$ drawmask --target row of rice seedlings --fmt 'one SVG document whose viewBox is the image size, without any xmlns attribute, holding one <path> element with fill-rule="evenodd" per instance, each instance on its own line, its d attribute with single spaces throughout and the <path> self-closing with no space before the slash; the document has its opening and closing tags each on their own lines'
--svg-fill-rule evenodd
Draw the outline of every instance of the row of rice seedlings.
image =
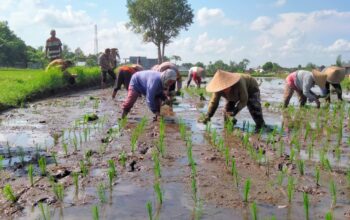
<svg viewBox="0 0 350 220">
<path fill-rule="evenodd" d="M 147 124 L 147 118 L 145 117 L 143 117 L 140 122 L 141 123 L 138 123 L 137 127 L 136 127 L 131 135 L 131 152 L 134 153 L 136 149 L 137 142 L 139 137 L 144 131 L 145 127 Z"/>
<path fill-rule="evenodd" d="M 337 200 L 337 194 L 336 192 L 337 190 L 335 182 L 332 180 L 331 179 L 329 188 L 332 200 L 331 207 L 335 207 Z"/>
<path fill-rule="evenodd" d="M 82 159 L 79 163 L 80 167 L 80 172 L 82 176 L 82 177 L 86 177 L 88 175 L 88 171 L 89 172 L 87 167 L 84 161 Z"/>
<path fill-rule="evenodd" d="M 125 167 L 126 165 L 126 163 L 127 159 L 125 151 L 123 151 L 119 154 L 118 159 L 119 157 L 119 161 L 122 167 Z"/>
<path fill-rule="evenodd" d="M 99 200 L 100 203 L 103 204 L 107 202 L 107 200 L 105 190 L 105 185 L 103 183 L 99 183 L 97 187 L 97 192 Z"/>
<path fill-rule="evenodd" d="M 108 171 L 109 186 L 111 190 L 113 186 L 113 182 L 117 175 L 116 167 L 115 164 L 114 160 L 108 160 L 108 163 L 109 167 L 107 173 Z"/>
<path fill-rule="evenodd" d="M 78 194 L 79 190 L 79 173 L 76 172 L 72 172 L 73 183 L 75 188 L 75 194 Z"/>
<path fill-rule="evenodd" d="M 161 179 L 161 167 L 159 157 L 159 153 L 157 151 L 153 151 L 152 156 L 152 158 L 154 162 L 154 174 L 157 181 L 160 177 Z"/>
<path fill-rule="evenodd" d="M 251 181 L 249 177 L 245 182 L 244 189 L 243 198 L 243 200 L 246 204 L 248 201 L 249 194 L 251 187 Z"/>
</svg>

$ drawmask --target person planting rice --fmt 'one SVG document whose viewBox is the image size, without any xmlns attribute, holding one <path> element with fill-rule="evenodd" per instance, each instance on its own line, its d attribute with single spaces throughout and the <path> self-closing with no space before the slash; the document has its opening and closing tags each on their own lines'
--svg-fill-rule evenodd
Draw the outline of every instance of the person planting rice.
<svg viewBox="0 0 350 220">
<path fill-rule="evenodd" d="M 47 72 L 51 69 L 53 68 L 57 68 L 61 70 L 63 74 L 63 78 L 67 81 L 70 83 L 68 84 L 74 84 L 75 82 L 75 76 L 69 73 L 67 69 L 72 66 L 73 66 L 73 62 L 69 60 L 57 59 L 56 59 L 49 63 L 45 71 Z"/>
<path fill-rule="evenodd" d="M 207 123 L 215 113 L 218 107 L 221 96 L 227 100 L 224 110 L 224 120 L 231 120 L 235 121 L 234 117 L 245 107 L 247 106 L 250 113 L 252 117 L 256 124 L 255 130 L 259 131 L 264 128 L 268 128 L 265 123 L 263 116 L 262 109 L 260 101 L 260 93 L 259 86 L 256 80 L 251 76 L 246 74 L 232 73 L 220 70 L 218 70 L 215 74 L 213 78 L 209 83 L 206 88 L 207 91 L 213 93 L 210 100 L 207 114 L 206 114 L 205 118 L 198 120 L 203 123 Z"/>
<path fill-rule="evenodd" d="M 307 99 L 310 102 L 316 102 L 317 108 L 320 108 L 320 104 L 319 97 L 310 89 L 316 85 L 318 85 L 321 89 L 324 94 L 327 79 L 327 75 L 317 70 L 313 70 L 312 72 L 304 70 L 298 70 L 288 75 L 285 82 L 286 83 L 284 93 L 284 107 L 288 107 L 291 98 L 295 90 L 299 98 L 300 106 L 305 106 Z"/>
<path fill-rule="evenodd" d="M 135 64 L 129 66 L 126 65 L 119 67 L 119 73 L 118 73 L 114 88 L 112 95 L 113 100 L 115 98 L 118 91 L 119 90 L 120 90 L 122 85 L 124 85 L 124 88 L 128 89 L 129 88 L 129 84 L 132 76 L 135 72 L 142 71 L 143 69 L 143 67 L 139 65 Z"/>
<path fill-rule="evenodd" d="M 168 69 L 162 72 L 159 72 L 151 70 L 145 71 L 140 71 L 134 74 L 131 78 L 130 84 L 128 90 L 128 95 L 122 106 L 123 111 L 122 118 L 126 117 L 135 103 L 137 99 L 140 95 L 146 96 L 146 102 L 149 108 L 155 116 L 154 117 L 155 122 L 160 114 L 161 101 L 167 99 L 164 93 L 164 91 L 176 82 L 177 77 L 177 73 L 172 69 Z"/>
<path fill-rule="evenodd" d="M 188 88 L 192 80 L 193 78 L 193 80 L 197 86 L 197 88 L 200 88 L 201 84 L 202 78 L 204 75 L 204 69 L 200 67 L 192 67 L 189 71 L 188 75 L 187 84 L 187 88 Z"/>
<path fill-rule="evenodd" d="M 107 73 L 111 76 L 114 81 L 116 80 L 116 76 L 112 69 L 111 63 L 110 60 L 110 52 L 111 52 L 109 48 L 107 48 L 103 54 L 99 57 L 99 63 L 101 70 L 101 87 L 104 88 L 105 88 L 107 81 Z"/>
<path fill-rule="evenodd" d="M 323 70 L 322 72 L 327 75 L 327 81 L 325 86 L 326 90 L 326 100 L 329 104 L 331 102 L 330 91 L 330 85 L 332 85 L 335 90 L 337 94 L 338 100 L 343 100 L 342 98 L 342 94 L 341 81 L 343 81 L 345 77 L 346 73 L 346 72 L 345 68 L 338 67 L 334 66 L 332 66 Z"/>
<path fill-rule="evenodd" d="M 155 70 L 159 72 L 162 72 L 168 69 L 171 69 L 175 71 L 177 75 L 176 84 L 176 85 L 174 84 L 168 88 L 168 90 L 169 94 L 173 94 L 174 92 L 176 95 L 180 95 L 180 91 L 182 87 L 182 79 L 179 71 L 177 66 L 176 65 L 172 63 L 167 61 L 168 62 L 163 62 L 163 63 L 159 65 L 154 65 L 156 66 L 152 67 L 152 70 Z M 176 86 L 177 88 L 176 92 L 175 92 Z"/>
</svg>

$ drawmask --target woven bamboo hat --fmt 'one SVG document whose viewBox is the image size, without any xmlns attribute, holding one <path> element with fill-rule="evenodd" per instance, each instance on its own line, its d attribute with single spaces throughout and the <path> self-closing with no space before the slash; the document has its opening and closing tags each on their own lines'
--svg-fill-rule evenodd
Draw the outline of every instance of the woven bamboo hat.
<svg viewBox="0 0 350 220">
<path fill-rule="evenodd" d="M 234 85 L 239 81 L 241 77 L 240 74 L 227 72 L 226 71 L 218 70 L 215 74 L 213 78 L 209 83 L 206 88 L 207 91 L 210 92 L 218 92 L 230 87 Z"/>
<path fill-rule="evenodd" d="M 334 84 L 338 84 L 343 80 L 344 80 L 346 73 L 345 68 L 343 68 L 335 66 L 332 66 L 327 68 L 323 71 L 327 76 L 327 81 Z"/>
<path fill-rule="evenodd" d="M 326 86 L 327 76 L 326 74 L 315 69 L 313 70 L 312 71 L 312 72 L 315 82 L 321 89 L 325 89 Z"/>
</svg>

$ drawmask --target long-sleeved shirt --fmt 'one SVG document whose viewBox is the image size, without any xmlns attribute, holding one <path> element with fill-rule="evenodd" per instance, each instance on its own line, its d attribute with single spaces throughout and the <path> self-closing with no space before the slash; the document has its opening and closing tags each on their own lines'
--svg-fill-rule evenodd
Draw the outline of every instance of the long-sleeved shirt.
<svg viewBox="0 0 350 220">
<path fill-rule="evenodd" d="M 254 78 L 249 75 L 245 74 L 241 74 L 241 79 L 234 85 L 230 87 L 230 91 L 228 95 L 227 95 L 222 91 L 214 93 L 213 93 L 210 101 L 209 104 L 207 116 L 212 117 L 217 109 L 219 104 L 220 98 L 223 97 L 229 102 L 232 102 L 236 104 L 236 108 L 235 113 L 236 114 L 242 109 L 247 106 L 249 94 L 252 94 L 259 91 L 259 86 L 257 82 Z"/>
<path fill-rule="evenodd" d="M 305 96 L 307 97 L 310 102 L 313 102 L 317 100 L 317 98 L 313 92 L 312 93 L 311 88 L 315 86 L 315 81 L 312 72 L 303 70 L 300 70 L 296 72 L 295 85 L 298 89 L 302 91 Z"/>
<path fill-rule="evenodd" d="M 99 57 L 99 64 L 101 68 L 102 71 L 107 71 L 111 69 L 110 60 L 110 59 L 109 55 L 108 55 L 104 53 Z"/>
<path fill-rule="evenodd" d="M 137 92 L 145 96 L 146 96 L 146 102 L 148 106 L 153 113 L 155 113 L 159 111 L 156 101 L 157 98 L 164 98 L 163 86 L 161 80 L 161 73 L 156 71 L 148 70 L 146 71 L 141 71 L 134 73 L 131 79 L 129 87 L 136 91 Z"/>
</svg>

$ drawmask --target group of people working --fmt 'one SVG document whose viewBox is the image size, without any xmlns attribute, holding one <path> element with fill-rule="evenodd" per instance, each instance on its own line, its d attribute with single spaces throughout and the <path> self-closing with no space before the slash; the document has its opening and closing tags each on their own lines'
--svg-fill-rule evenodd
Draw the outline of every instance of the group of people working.
<svg viewBox="0 0 350 220">
<path fill-rule="evenodd" d="M 161 103 L 175 94 L 181 89 L 181 77 L 176 66 L 168 61 L 160 65 L 156 65 L 150 70 L 144 70 L 139 66 L 124 66 L 120 67 L 112 97 L 114 98 L 122 83 L 128 90 L 128 95 L 122 106 L 122 117 L 126 117 L 129 112 L 138 98 L 143 94 L 146 98 L 146 102 L 149 108 L 154 114 L 156 120 L 160 113 Z M 208 110 L 204 118 L 198 120 L 203 123 L 209 122 L 218 108 L 221 97 L 226 98 L 226 104 L 224 108 L 224 119 L 236 121 L 235 116 L 245 107 L 247 107 L 256 125 L 256 131 L 267 128 L 263 115 L 260 97 L 260 92 L 259 85 L 255 78 L 247 74 L 234 73 L 218 70 L 211 81 L 206 85 L 206 90 L 212 94 L 209 104 Z M 335 88 L 339 99 L 342 100 L 342 93 L 340 83 L 345 77 L 346 73 L 344 68 L 332 66 L 321 71 L 315 70 L 311 71 L 299 70 L 289 74 L 285 81 L 284 102 L 284 107 L 287 107 L 294 92 L 296 92 L 299 98 L 300 106 L 304 106 L 308 100 L 311 102 L 315 102 L 318 108 L 320 107 L 320 98 L 325 98 L 330 102 L 330 84 Z M 187 81 L 187 88 L 193 79 L 198 88 L 200 88 L 205 71 L 202 67 L 194 67 L 189 70 Z M 321 90 L 321 95 L 315 94 L 311 89 L 317 85 Z M 175 90 L 175 84 L 177 84 L 177 90 Z"/>
</svg>

